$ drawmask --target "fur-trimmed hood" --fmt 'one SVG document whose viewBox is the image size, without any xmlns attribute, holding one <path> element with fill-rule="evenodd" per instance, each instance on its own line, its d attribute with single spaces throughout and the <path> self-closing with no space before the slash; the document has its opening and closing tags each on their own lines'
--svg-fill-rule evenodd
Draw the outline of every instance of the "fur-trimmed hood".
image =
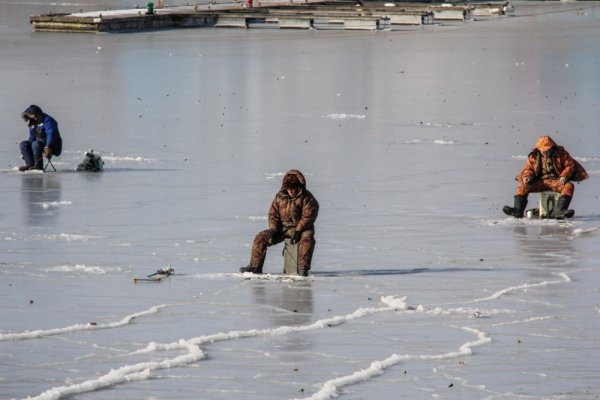
<svg viewBox="0 0 600 400">
<path fill-rule="evenodd" d="M 42 123 L 44 119 L 44 114 L 42 110 L 39 106 L 35 105 L 30 105 L 21 115 L 24 121 L 29 122 L 27 121 L 34 120 L 39 123 Z"/>
<path fill-rule="evenodd" d="M 285 174 L 282 183 L 282 187 L 278 192 L 273 200 L 270 208 L 268 217 L 269 223 L 269 229 L 280 232 L 283 231 L 294 230 L 302 232 L 306 230 L 314 230 L 314 224 L 318 214 L 319 209 L 319 205 L 316 199 L 309 190 L 306 189 L 306 181 L 304 175 L 298 170 L 292 169 Z M 302 189 L 298 195 L 292 198 L 288 193 L 284 186 L 284 182 L 291 180 L 289 179 L 297 180 Z"/>
<path fill-rule="evenodd" d="M 306 180 L 304 176 L 299 170 L 294 169 L 287 171 L 282 180 L 282 184 L 281 189 L 287 188 L 286 187 L 289 182 L 297 181 L 300 185 L 300 187 L 302 190 L 306 189 Z"/>
</svg>

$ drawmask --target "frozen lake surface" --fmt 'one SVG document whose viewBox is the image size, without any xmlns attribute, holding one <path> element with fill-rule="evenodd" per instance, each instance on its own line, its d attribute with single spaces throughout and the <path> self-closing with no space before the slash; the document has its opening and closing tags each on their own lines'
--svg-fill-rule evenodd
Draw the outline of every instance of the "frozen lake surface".
<svg viewBox="0 0 600 400">
<path fill-rule="evenodd" d="M 47 4 L 43 2 L 0 0 L 0 113 L 5 144 L 0 148 L 0 173 L 3 205 L 0 215 L 0 399 L 333 399 L 596 399 L 600 397 L 600 263 L 600 213 L 598 208 L 600 161 L 600 3 L 516 3 L 513 16 L 377 32 L 188 29 L 121 34 L 42 34 L 30 32 L 29 15 L 105 8 L 109 5 L 90 2 Z M 250 277 L 235 272 L 247 263 L 254 234 L 267 226 L 266 212 L 286 170 L 299 168 L 321 205 L 312 277 L 286 280 L 273 275 Z M 516 175 L 539 135 L 549 134 L 585 166 L 591 178 L 575 187 L 576 219 L 562 222 L 505 219 L 501 206 L 512 203 Z M 19 113 L 34 103 L 58 120 L 64 140 L 64 154 L 54 162 L 58 173 L 19 173 L 18 144 L 27 134 Z M 106 164 L 103 174 L 74 172 L 89 147 L 101 154 Z M 172 264 L 177 274 L 159 283 L 132 283 L 133 276 L 144 276 Z M 264 269 L 272 275 L 282 272 L 281 246 L 271 248 Z M 113 8 L 133 6 L 133 2 L 113 2 Z"/>
</svg>

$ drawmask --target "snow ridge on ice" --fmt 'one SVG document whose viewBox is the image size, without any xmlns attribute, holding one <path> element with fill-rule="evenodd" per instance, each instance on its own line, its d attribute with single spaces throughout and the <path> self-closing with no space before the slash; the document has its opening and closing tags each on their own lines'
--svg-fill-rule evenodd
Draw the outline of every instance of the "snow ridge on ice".
<svg viewBox="0 0 600 400">
<path fill-rule="evenodd" d="M 334 120 L 341 119 L 364 119 L 367 117 L 364 115 L 351 114 L 341 113 L 337 114 L 333 113 L 335 114 L 329 114 L 325 116 L 325 118 L 336 119 Z"/>
<path fill-rule="evenodd" d="M 42 203 L 42 208 L 47 209 L 53 207 L 58 207 L 64 205 L 70 205 L 73 203 L 70 201 L 60 201 L 58 202 L 46 202 Z"/>
<path fill-rule="evenodd" d="M 55 271 L 60 272 L 82 272 L 94 274 L 104 274 L 115 271 L 117 272 L 121 271 L 121 267 L 111 267 L 89 266 L 79 264 L 74 265 L 63 265 L 57 266 L 50 268 L 44 270 L 51 273 Z"/>
<path fill-rule="evenodd" d="M 282 326 L 270 329 L 254 329 L 243 331 L 231 331 L 202 336 L 190 339 L 186 341 L 197 345 L 235 339 L 263 336 L 277 336 L 294 333 L 335 326 L 376 313 L 398 310 L 406 310 L 407 306 L 404 301 L 407 297 L 389 296 L 382 296 L 380 301 L 386 305 L 382 307 L 360 308 L 349 314 L 318 320 L 310 324 L 294 326 Z M 181 349 L 183 347 L 181 341 L 165 344 L 152 342 L 145 348 L 129 354 L 131 355 L 153 352 L 159 350 L 168 350 Z"/>
<path fill-rule="evenodd" d="M 77 384 L 53 388 L 46 391 L 36 396 L 26 398 L 25 400 L 56 400 L 66 396 L 94 391 L 100 389 L 131 381 L 149 379 L 153 370 L 172 368 L 187 365 L 200 360 L 205 357 L 205 353 L 198 347 L 181 340 L 182 344 L 189 352 L 172 359 L 165 359 L 161 361 L 144 362 L 132 365 L 128 365 L 113 370 L 97 379 L 90 380 Z"/>
<path fill-rule="evenodd" d="M 497 299 L 507 294 L 512 292 L 526 290 L 531 288 L 535 288 L 552 285 L 571 282 L 573 280 L 565 273 L 552 273 L 559 276 L 562 279 L 551 281 L 544 281 L 536 283 L 527 283 L 511 287 L 506 288 L 498 291 L 487 297 L 472 300 L 473 303 L 480 302 Z"/>
<path fill-rule="evenodd" d="M 50 389 L 36 396 L 26 398 L 25 400 L 56 400 L 66 396 L 94 391 L 100 389 L 135 380 L 141 380 L 151 378 L 151 371 L 189 365 L 206 357 L 206 353 L 199 348 L 200 344 L 250 337 L 284 335 L 308 330 L 325 328 L 342 324 L 371 314 L 390 311 L 403 310 L 407 308 L 405 301 L 406 297 L 392 296 L 384 296 L 380 299 L 385 306 L 369 308 L 360 308 L 349 314 L 323 319 L 310 324 L 297 326 L 282 326 L 272 329 L 256 329 L 245 331 L 233 331 L 198 337 L 187 340 L 182 339 L 176 342 L 165 344 L 151 343 L 144 349 L 128 354 L 132 355 L 152 352 L 160 350 L 186 350 L 185 354 L 172 358 L 167 358 L 157 362 L 144 362 L 128 365 L 115 369 L 97 378 L 88 380 L 80 383 Z M 160 305 L 146 311 L 146 313 L 155 312 L 166 305 Z"/>
<path fill-rule="evenodd" d="M 93 323 L 77 324 L 71 326 L 46 330 L 38 330 L 13 333 L 0 333 L 0 341 L 22 340 L 38 338 L 56 335 L 73 332 L 91 330 L 107 329 L 120 327 L 128 324 L 136 318 L 151 314 L 157 313 L 161 309 L 167 306 L 166 304 L 161 304 L 142 311 L 131 314 L 126 316 L 119 321 L 100 324 Z"/>
<path fill-rule="evenodd" d="M 474 328 L 464 327 L 462 329 L 477 336 L 477 339 L 465 343 L 460 346 L 457 351 L 434 355 L 402 355 L 394 354 L 383 360 L 373 361 L 369 367 L 355 372 L 351 374 L 330 380 L 324 383 L 319 391 L 308 397 L 302 399 L 304 400 L 327 400 L 337 396 L 340 388 L 366 381 L 374 376 L 382 374 L 385 370 L 401 362 L 411 360 L 440 360 L 464 356 L 472 354 L 472 348 L 486 344 L 492 341 L 485 333 Z"/>
<path fill-rule="evenodd" d="M 436 139 L 432 140 L 412 139 L 413 140 L 408 140 L 404 141 L 404 144 L 410 144 L 408 145 L 417 144 L 428 144 L 447 145 L 451 145 L 458 144 L 458 142 L 451 140 Z"/>
</svg>

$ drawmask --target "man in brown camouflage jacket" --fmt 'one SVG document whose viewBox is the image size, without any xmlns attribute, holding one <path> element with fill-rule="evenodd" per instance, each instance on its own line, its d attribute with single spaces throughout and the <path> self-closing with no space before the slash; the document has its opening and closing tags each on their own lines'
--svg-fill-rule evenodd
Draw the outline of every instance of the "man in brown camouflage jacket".
<svg viewBox="0 0 600 400">
<path fill-rule="evenodd" d="M 318 214 L 319 205 L 316 199 L 306 188 L 306 179 L 299 170 L 290 170 L 285 175 L 282 181 L 282 187 L 273 200 L 268 215 L 269 229 L 259 232 L 254 239 L 249 266 L 240 268 L 240 272 L 262 273 L 263 266 L 267 252 L 267 248 L 282 242 L 287 238 L 291 239 L 292 243 L 299 243 L 299 249 L 298 270 L 301 275 L 307 276 L 311 266 L 312 257 L 315 245 L 314 232 L 314 224 Z"/>
</svg>

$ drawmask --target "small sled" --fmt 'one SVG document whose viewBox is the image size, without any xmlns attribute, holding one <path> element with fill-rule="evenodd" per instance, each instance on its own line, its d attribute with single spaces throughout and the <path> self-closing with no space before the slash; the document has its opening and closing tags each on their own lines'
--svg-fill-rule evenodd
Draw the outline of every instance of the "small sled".
<svg viewBox="0 0 600 400">
<path fill-rule="evenodd" d="M 151 278 L 140 278 L 134 277 L 133 279 L 133 283 L 144 282 L 160 282 L 162 278 L 160 277 L 162 276 L 155 276 Z"/>
<path fill-rule="evenodd" d="M 174 269 L 170 266 L 167 268 L 163 268 L 152 274 L 148 275 L 144 278 L 140 278 L 134 277 L 133 280 L 134 283 L 141 282 L 160 282 L 163 278 L 174 275 L 175 273 Z"/>
<path fill-rule="evenodd" d="M 557 214 L 558 210 L 557 205 L 560 194 L 555 192 L 549 191 L 545 191 L 540 193 L 539 208 L 535 208 L 526 210 L 525 216 L 529 219 L 559 219 Z M 568 210 L 562 218 L 573 218 L 575 213 L 574 210 Z"/>
</svg>

